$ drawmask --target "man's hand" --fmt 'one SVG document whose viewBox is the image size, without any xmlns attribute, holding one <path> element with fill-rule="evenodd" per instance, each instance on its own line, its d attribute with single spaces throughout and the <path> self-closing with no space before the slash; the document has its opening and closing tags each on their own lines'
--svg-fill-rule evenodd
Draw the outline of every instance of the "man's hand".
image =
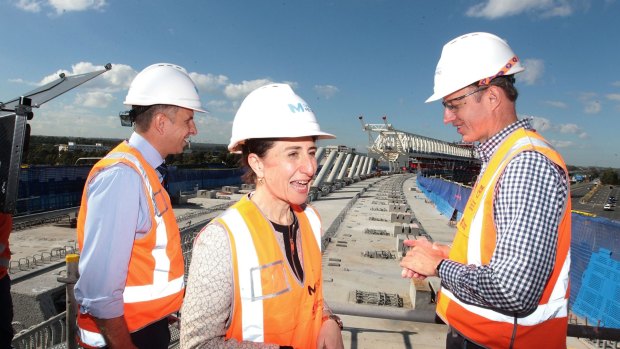
<svg viewBox="0 0 620 349">
<path fill-rule="evenodd" d="M 436 269 L 441 260 L 448 259 L 450 247 L 448 246 L 435 243 L 432 243 L 426 239 L 422 239 L 418 240 L 405 240 L 404 243 L 405 246 L 411 247 L 404 258 L 401 260 L 400 265 L 403 269 L 401 274 L 403 278 L 411 278 L 424 279 L 428 276 L 436 276 L 437 274 Z"/>
<path fill-rule="evenodd" d="M 111 349 L 125 349 L 123 348 L 132 349 L 138 349 L 132 342 L 130 334 L 123 316 L 110 319 L 103 319 L 95 318 L 95 321 L 105 339 L 108 348 Z"/>
</svg>

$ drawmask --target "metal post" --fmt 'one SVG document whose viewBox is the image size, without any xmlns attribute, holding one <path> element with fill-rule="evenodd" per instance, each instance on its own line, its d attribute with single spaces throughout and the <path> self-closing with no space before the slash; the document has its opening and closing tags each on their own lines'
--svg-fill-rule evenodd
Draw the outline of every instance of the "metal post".
<svg viewBox="0 0 620 349">
<path fill-rule="evenodd" d="M 360 160 L 360 155 L 358 154 L 357 153 L 354 157 L 353 162 L 352 164 L 349 172 L 347 178 L 353 179 L 355 172 Z"/>
<path fill-rule="evenodd" d="M 344 152 L 340 152 L 330 173 L 327 179 L 326 183 L 330 185 L 332 185 L 336 176 L 336 175 L 339 170 L 341 165 L 344 158 L 345 153 Z"/>
<path fill-rule="evenodd" d="M 374 164 L 375 159 L 374 158 L 370 158 L 368 167 L 365 173 L 366 175 L 370 175 L 372 171 L 372 168 Z"/>
<path fill-rule="evenodd" d="M 352 159 L 352 154 L 350 153 L 346 155 L 345 161 L 337 177 L 337 181 L 342 181 Z"/>
<path fill-rule="evenodd" d="M 78 347 L 76 339 L 77 325 L 76 326 L 77 312 L 77 305 L 74 294 L 74 287 L 79 277 L 78 265 L 79 259 L 79 254 L 68 254 L 65 256 L 67 277 L 57 277 L 58 282 L 65 283 L 66 285 L 66 337 L 67 349 L 77 349 Z"/>
<path fill-rule="evenodd" d="M 364 163 L 364 168 L 362 168 L 362 172 L 360 174 L 361 176 L 366 177 L 368 170 L 370 167 L 371 162 L 372 158 L 368 157 Z"/>
<path fill-rule="evenodd" d="M 325 153 L 325 148 L 323 147 L 319 147 L 316 152 L 315 157 L 318 165 L 319 163 L 320 165 L 320 161 L 321 161 L 323 156 Z"/>
<path fill-rule="evenodd" d="M 314 180 L 312 186 L 310 187 L 316 188 L 320 188 L 320 187 L 323 182 L 323 178 L 325 177 L 326 172 L 330 169 L 332 165 L 337 152 L 336 151 L 332 151 L 328 156 L 328 157 Z"/>
<path fill-rule="evenodd" d="M 356 170 L 354 177 L 355 180 L 358 181 L 360 180 L 360 173 L 361 173 L 363 168 L 366 166 L 368 159 L 368 157 L 367 156 L 363 156 L 360 160 L 360 164 L 359 164 L 357 169 Z"/>
</svg>

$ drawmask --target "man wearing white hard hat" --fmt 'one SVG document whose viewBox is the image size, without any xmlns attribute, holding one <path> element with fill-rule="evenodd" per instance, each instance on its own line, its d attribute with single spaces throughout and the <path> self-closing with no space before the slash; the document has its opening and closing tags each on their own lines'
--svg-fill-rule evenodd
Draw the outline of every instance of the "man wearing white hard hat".
<svg viewBox="0 0 620 349">
<path fill-rule="evenodd" d="M 121 143 L 94 166 L 90 173 L 85 186 L 78 218 L 77 237 L 81 255 L 79 263 L 80 277 L 75 287 L 76 299 L 79 305 L 78 324 L 78 338 L 82 346 L 89 348 L 169 348 L 168 315 L 179 311 L 184 295 L 184 267 L 179 231 L 168 194 L 161 183 L 166 171 L 157 170 L 168 155 L 181 153 L 197 130 L 194 121 L 194 112 L 204 112 L 196 87 L 185 69 L 173 64 L 162 63 L 149 66 L 139 73 L 132 82 L 124 103 L 132 108 L 125 118 L 135 127 L 129 140 Z"/>
<path fill-rule="evenodd" d="M 517 94 L 514 75 L 524 70 L 520 60 L 504 40 L 490 33 L 471 33 L 456 38 L 445 45 L 436 68 L 434 93 L 426 102 L 442 99 L 444 123 L 453 125 L 466 142 L 478 142 L 476 148 L 482 162 L 482 169 L 470 196 L 451 247 L 420 240 L 405 242 L 411 248 L 401 262 L 404 277 L 440 276 L 442 285 L 437 306 L 437 313 L 449 326 L 446 348 L 534 348 L 542 346 L 550 348 L 566 348 L 567 311 L 570 252 L 571 207 L 568 195 L 568 173 L 562 157 L 541 135 L 531 128 L 529 120 L 518 120 L 515 105 Z"/>
<path fill-rule="evenodd" d="M 247 96 L 237 111 L 233 124 L 229 151 L 242 154 L 242 161 L 246 168 L 245 181 L 256 185 L 256 190 L 244 197 L 203 229 L 195 241 L 188 278 L 188 285 L 181 318 L 181 348 L 255 348 L 342 349 L 343 345 L 341 333 L 342 321 L 325 305 L 323 297 L 321 261 L 321 222 L 317 212 L 306 203 L 311 182 L 317 168 L 315 140 L 335 137 L 322 131 L 310 106 L 286 84 L 271 84 L 256 89 Z"/>
</svg>

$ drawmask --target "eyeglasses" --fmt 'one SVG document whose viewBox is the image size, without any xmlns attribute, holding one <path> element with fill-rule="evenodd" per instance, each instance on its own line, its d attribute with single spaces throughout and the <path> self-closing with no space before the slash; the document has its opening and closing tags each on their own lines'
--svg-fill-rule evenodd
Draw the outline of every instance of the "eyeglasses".
<svg viewBox="0 0 620 349">
<path fill-rule="evenodd" d="M 442 105 L 447 109 L 450 111 L 454 111 L 457 110 L 460 105 L 454 105 L 452 104 L 453 102 L 461 100 L 476 93 L 484 90 L 488 88 L 490 86 L 486 85 L 488 86 L 483 86 L 478 88 L 475 90 L 458 97 L 456 97 L 446 101 L 442 101 Z M 462 103 L 465 104 L 467 103 Z"/>
</svg>

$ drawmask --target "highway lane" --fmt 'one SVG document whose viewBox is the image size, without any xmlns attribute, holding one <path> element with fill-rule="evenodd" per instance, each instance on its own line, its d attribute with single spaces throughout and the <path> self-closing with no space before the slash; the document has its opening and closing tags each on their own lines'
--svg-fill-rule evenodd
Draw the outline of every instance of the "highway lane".
<svg viewBox="0 0 620 349">
<path fill-rule="evenodd" d="M 620 221 L 620 210 L 618 207 L 614 207 L 612 211 L 605 211 L 602 207 L 607 203 L 610 196 L 615 196 L 617 199 L 620 192 L 620 186 L 599 185 L 597 189 L 593 183 L 578 183 L 571 186 L 572 209 L 575 210 L 593 214 L 599 217 L 603 217 L 611 220 Z M 591 196 L 587 198 L 587 191 L 584 195 L 583 191 L 591 187 L 594 191 Z"/>
</svg>

